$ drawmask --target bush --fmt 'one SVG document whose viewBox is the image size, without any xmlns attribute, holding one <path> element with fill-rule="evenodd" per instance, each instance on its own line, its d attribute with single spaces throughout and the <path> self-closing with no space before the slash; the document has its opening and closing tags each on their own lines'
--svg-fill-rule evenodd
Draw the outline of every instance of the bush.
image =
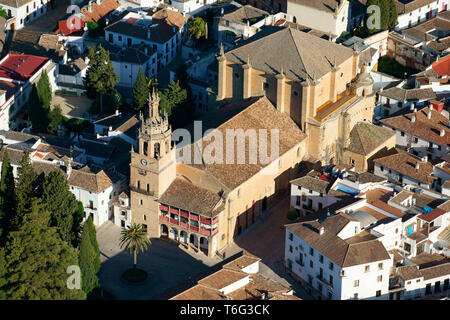
<svg viewBox="0 0 450 320">
<path fill-rule="evenodd" d="M 405 77 L 405 71 L 407 76 L 408 76 L 412 74 L 418 73 L 419 71 L 402 65 L 394 59 L 391 58 L 387 56 L 383 56 L 379 58 L 378 63 L 378 71 L 384 73 L 391 75 L 397 78 L 404 79 Z"/>
<path fill-rule="evenodd" d="M 293 209 L 288 211 L 286 217 L 290 220 L 294 220 L 299 217 L 299 215 L 297 211 Z"/>
</svg>

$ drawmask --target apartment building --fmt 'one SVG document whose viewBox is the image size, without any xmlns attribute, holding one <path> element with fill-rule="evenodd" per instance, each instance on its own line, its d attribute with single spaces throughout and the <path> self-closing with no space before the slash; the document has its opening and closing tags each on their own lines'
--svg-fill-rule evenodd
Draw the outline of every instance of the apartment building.
<svg viewBox="0 0 450 320">
<path fill-rule="evenodd" d="M 413 0 L 408 2 L 404 1 L 396 0 L 397 9 L 398 17 L 398 23 L 395 29 L 400 30 L 419 24 L 436 16 L 438 12 L 446 11 L 449 7 L 450 4 L 448 0 Z"/>
<path fill-rule="evenodd" d="M 187 18 L 180 13 L 169 9 L 163 9 L 150 16 L 147 12 L 138 13 L 134 12 L 129 12 L 120 20 L 109 25 L 105 29 L 105 39 L 111 44 L 121 47 L 132 47 L 138 45 L 149 45 L 154 51 L 146 53 L 152 57 L 155 52 L 157 59 L 155 66 L 151 59 L 152 67 L 143 71 L 150 74 L 154 68 L 156 73 L 173 60 L 176 55 L 180 53 L 181 47 L 182 34 L 186 28 Z"/>
<path fill-rule="evenodd" d="M 411 112 L 406 114 L 384 119 L 381 120 L 381 125 L 396 132 L 396 146 L 409 151 L 415 155 L 422 157 L 427 156 L 429 160 L 444 156 L 450 152 L 450 132 L 449 119 L 439 112 L 430 107 L 426 107 L 418 111 L 415 109 Z"/>
</svg>

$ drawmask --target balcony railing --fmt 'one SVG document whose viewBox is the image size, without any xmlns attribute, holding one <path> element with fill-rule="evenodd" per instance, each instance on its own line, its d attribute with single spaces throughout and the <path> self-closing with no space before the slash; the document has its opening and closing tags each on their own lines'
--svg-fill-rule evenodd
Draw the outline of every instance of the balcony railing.
<svg viewBox="0 0 450 320">
<path fill-rule="evenodd" d="M 177 225 L 179 225 L 179 221 L 175 219 L 170 218 L 170 220 L 169 218 L 170 223 Z"/>
<path fill-rule="evenodd" d="M 165 216 L 159 216 L 159 219 L 160 221 L 169 222 L 169 218 Z"/>
</svg>

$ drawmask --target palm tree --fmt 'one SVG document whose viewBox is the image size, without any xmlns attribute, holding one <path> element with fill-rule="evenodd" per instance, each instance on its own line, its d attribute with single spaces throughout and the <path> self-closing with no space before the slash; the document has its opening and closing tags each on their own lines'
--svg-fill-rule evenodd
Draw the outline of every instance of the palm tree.
<svg viewBox="0 0 450 320">
<path fill-rule="evenodd" d="M 145 230 L 142 225 L 133 223 L 128 227 L 122 229 L 121 233 L 120 244 L 119 244 L 121 248 L 129 249 L 133 254 L 134 257 L 133 264 L 134 269 L 136 269 L 137 259 L 137 253 L 142 252 L 145 250 L 148 250 L 148 247 L 151 243 L 149 239 Z"/>
</svg>

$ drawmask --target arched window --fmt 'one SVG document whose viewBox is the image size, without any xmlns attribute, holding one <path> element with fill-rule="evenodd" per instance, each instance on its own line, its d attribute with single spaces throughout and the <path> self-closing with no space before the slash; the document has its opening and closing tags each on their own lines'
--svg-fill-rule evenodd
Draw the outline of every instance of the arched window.
<svg viewBox="0 0 450 320">
<path fill-rule="evenodd" d="M 159 158 L 160 154 L 160 143 L 155 143 L 154 148 L 154 158 Z"/>
</svg>

